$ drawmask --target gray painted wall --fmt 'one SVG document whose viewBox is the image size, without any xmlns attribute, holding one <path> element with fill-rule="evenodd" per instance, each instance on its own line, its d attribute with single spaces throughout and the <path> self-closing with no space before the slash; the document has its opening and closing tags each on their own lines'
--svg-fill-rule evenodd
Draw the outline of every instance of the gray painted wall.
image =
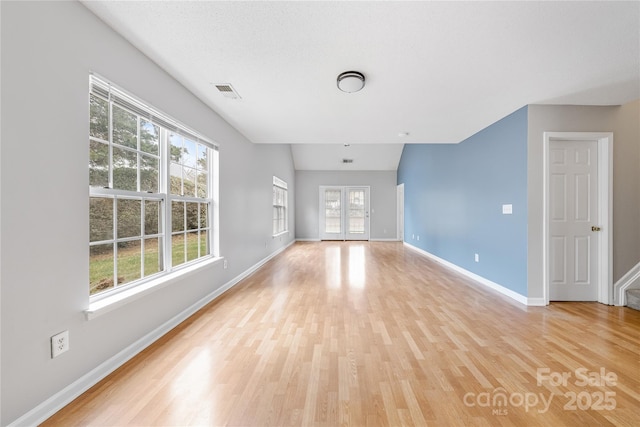
<svg viewBox="0 0 640 427">
<path fill-rule="evenodd" d="M 370 239 L 397 239 L 396 208 L 396 171 L 365 171 L 361 172 L 353 171 L 340 172 L 330 171 L 296 171 L 296 190 L 295 194 L 296 212 L 296 239 L 319 239 L 319 185 L 365 185 L 370 186 Z"/>
<path fill-rule="evenodd" d="M 528 293 L 529 298 L 542 298 L 543 294 L 543 203 L 543 133 L 547 131 L 568 132 L 613 132 L 613 283 L 640 261 L 640 100 L 622 106 L 602 107 L 580 106 L 553 106 L 529 105 L 528 154 Z"/>
<path fill-rule="evenodd" d="M 2 99 L 1 212 L 2 291 L 1 310 L 1 426 L 10 423 L 171 318 L 293 240 L 295 176 L 289 145 L 253 145 L 167 74 L 77 2 L 1 2 Z M 226 271 L 218 262 L 173 284 L 90 321 L 85 320 L 83 312 L 88 306 L 88 75 L 93 70 L 219 144 L 220 148 L 220 248 L 230 265 Z M 272 175 L 289 182 L 289 235 L 272 239 Z M 70 331 L 70 351 L 55 359 L 50 358 L 49 337 L 63 330 Z"/>
</svg>

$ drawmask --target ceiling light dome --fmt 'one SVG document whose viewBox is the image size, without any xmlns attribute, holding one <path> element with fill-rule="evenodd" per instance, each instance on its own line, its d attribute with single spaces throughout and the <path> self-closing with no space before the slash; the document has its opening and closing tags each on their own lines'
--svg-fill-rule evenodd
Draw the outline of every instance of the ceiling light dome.
<svg viewBox="0 0 640 427">
<path fill-rule="evenodd" d="M 356 92 L 360 90 L 364 87 L 365 83 L 365 77 L 362 73 L 355 71 L 347 71 L 338 75 L 337 80 L 337 85 L 340 90 L 344 92 L 351 93 Z"/>
</svg>

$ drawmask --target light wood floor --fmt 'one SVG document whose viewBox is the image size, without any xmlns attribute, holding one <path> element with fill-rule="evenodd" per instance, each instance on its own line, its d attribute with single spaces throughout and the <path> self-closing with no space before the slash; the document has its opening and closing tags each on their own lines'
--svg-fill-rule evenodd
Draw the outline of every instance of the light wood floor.
<svg viewBox="0 0 640 427">
<path fill-rule="evenodd" d="M 295 244 L 258 271 L 213 302 L 48 420 L 46 426 L 103 425 L 113 426 L 186 425 L 219 426 L 382 426 L 386 425 L 485 426 L 640 426 L 640 311 L 591 303 L 554 303 L 547 307 L 526 307 L 455 274 L 398 243 L 324 242 Z"/>
</svg>

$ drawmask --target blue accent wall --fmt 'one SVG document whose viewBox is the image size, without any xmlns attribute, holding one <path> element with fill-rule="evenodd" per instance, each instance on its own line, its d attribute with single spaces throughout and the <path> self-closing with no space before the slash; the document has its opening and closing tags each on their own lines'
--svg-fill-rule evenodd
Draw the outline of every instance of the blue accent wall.
<svg viewBox="0 0 640 427">
<path fill-rule="evenodd" d="M 405 144 L 398 170 L 398 184 L 405 183 L 405 238 L 406 242 L 522 295 L 527 297 L 527 154 L 528 108 L 525 106 L 458 144 Z M 502 204 L 513 204 L 513 215 L 502 215 Z M 476 263 L 473 255 L 478 253 L 480 262 Z"/>
</svg>

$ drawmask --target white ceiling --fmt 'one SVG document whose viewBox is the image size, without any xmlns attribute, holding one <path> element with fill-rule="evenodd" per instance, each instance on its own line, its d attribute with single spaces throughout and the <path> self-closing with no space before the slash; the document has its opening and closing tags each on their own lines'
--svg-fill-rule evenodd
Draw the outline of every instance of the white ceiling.
<svg viewBox="0 0 640 427">
<path fill-rule="evenodd" d="M 381 143 L 377 144 L 292 144 L 291 148 L 296 170 L 366 170 L 371 171 L 375 170 L 390 171 L 396 170 L 402 153 L 403 144 L 388 144 Z M 344 163 L 343 159 L 351 159 L 354 163 Z"/>
<path fill-rule="evenodd" d="M 396 169 L 403 143 L 457 143 L 521 107 L 530 104 L 616 105 L 640 98 L 640 2 L 325 2 L 83 1 L 86 6 L 200 98 L 254 143 L 294 143 L 292 151 L 297 169 Z M 366 87 L 358 93 L 341 93 L 336 87 L 336 75 L 347 70 L 358 70 L 366 75 Z M 226 99 L 213 87 L 217 83 L 231 83 L 243 99 Z M 354 163 L 347 168 L 341 164 L 345 144 L 352 144 Z"/>
</svg>

